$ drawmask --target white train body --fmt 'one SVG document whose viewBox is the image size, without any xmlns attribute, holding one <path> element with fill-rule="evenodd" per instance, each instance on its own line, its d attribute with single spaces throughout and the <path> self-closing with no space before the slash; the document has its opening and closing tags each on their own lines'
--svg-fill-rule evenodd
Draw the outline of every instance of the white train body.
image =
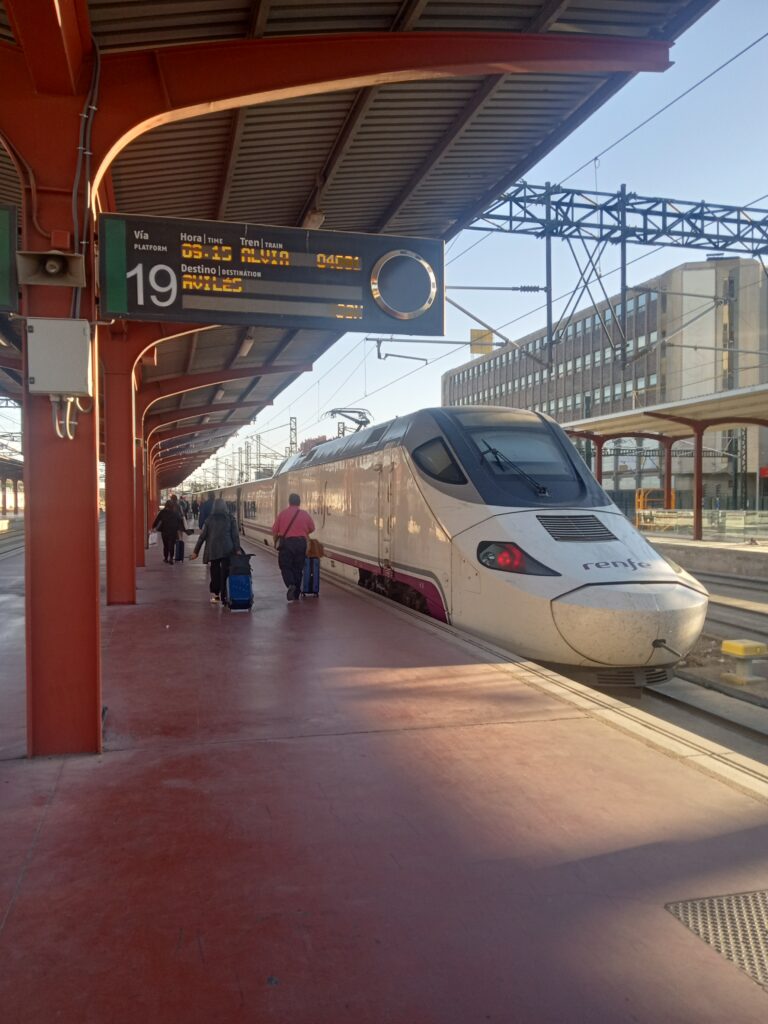
<svg viewBox="0 0 768 1024">
<path fill-rule="evenodd" d="M 271 527 L 276 513 L 296 491 L 317 525 L 316 535 L 324 544 L 323 572 L 384 592 L 441 619 L 535 661 L 577 669 L 594 682 L 639 683 L 656 680 L 693 646 L 701 631 L 707 608 L 707 591 L 697 580 L 659 555 L 600 489 L 560 427 L 547 416 L 511 409 L 428 409 L 314 448 L 308 455 L 290 457 L 273 477 L 222 492 L 237 512 L 243 533 L 252 542 L 272 546 Z"/>
</svg>

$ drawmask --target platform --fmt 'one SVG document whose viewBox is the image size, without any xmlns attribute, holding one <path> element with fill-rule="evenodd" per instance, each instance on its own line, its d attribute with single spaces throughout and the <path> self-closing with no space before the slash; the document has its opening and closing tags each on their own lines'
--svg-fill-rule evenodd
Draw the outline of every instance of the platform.
<svg viewBox="0 0 768 1024">
<path fill-rule="evenodd" d="M 202 564 L 168 567 L 154 551 L 148 568 L 139 572 L 139 604 L 104 609 L 104 690 L 107 748 L 101 757 L 17 759 L 21 603 L 7 591 L 20 584 L 19 561 L 2 560 L 4 652 L 0 675 L 2 730 L 0 773 L 0 1005 L 3 1024 L 39 1024 L 43 1021 L 132 1023 L 437 1024 L 576 1022 L 761 1022 L 767 1017 L 768 993 L 737 966 L 692 933 L 664 907 L 669 902 L 760 890 L 768 877 L 768 781 L 754 763 L 537 668 L 466 641 L 371 596 L 324 585 L 320 600 L 288 604 L 272 557 L 253 558 L 256 601 L 252 615 L 232 615 L 208 603 Z"/>
</svg>

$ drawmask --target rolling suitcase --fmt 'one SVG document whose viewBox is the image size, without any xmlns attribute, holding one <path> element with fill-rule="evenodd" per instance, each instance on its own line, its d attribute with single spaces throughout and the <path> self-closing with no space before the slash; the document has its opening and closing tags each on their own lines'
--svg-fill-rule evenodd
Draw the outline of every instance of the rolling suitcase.
<svg viewBox="0 0 768 1024">
<path fill-rule="evenodd" d="M 229 574 L 226 581 L 225 588 L 224 603 L 232 611 L 249 611 L 253 603 L 253 594 L 250 563 L 251 555 L 243 553 L 231 555 L 229 561 Z"/>
<path fill-rule="evenodd" d="M 174 560 L 177 562 L 184 562 L 184 553 L 185 545 L 183 540 L 177 540 L 175 544 L 174 555 Z"/>
<path fill-rule="evenodd" d="M 308 558 L 305 561 L 302 582 L 302 595 L 307 596 L 319 596 L 320 576 L 320 558 Z"/>
</svg>

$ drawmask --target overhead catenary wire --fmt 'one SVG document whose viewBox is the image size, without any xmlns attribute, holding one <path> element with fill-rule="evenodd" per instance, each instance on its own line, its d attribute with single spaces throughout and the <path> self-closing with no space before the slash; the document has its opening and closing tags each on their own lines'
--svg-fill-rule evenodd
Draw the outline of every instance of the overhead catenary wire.
<svg viewBox="0 0 768 1024">
<path fill-rule="evenodd" d="M 615 148 L 701 86 L 760 43 L 768 37 L 768 32 L 765 32 L 743 48 L 661 107 L 622 135 L 618 139 L 587 160 L 558 183 L 563 184 Z"/>
</svg>

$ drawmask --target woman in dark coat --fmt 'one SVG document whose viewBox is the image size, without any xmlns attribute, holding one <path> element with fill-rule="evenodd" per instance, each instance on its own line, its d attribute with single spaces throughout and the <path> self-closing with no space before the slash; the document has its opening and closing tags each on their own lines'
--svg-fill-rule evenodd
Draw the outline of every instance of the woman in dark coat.
<svg viewBox="0 0 768 1024">
<path fill-rule="evenodd" d="M 225 501 L 220 498 L 213 501 L 213 508 L 200 533 L 191 560 L 196 559 L 201 547 L 205 544 L 203 559 L 210 567 L 210 583 L 211 603 L 218 603 L 223 593 L 229 565 L 229 556 L 240 549 L 240 541 L 236 520 L 229 512 Z"/>
<path fill-rule="evenodd" d="M 166 563 L 173 564 L 175 543 L 184 527 L 182 519 L 178 509 L 178 505 L 174 505 L 169 499 L 163 508 L 158 514 L 152 526 L 152 530 L 159 530 L 163 538 L 164 559 Z"/>
</svg>

